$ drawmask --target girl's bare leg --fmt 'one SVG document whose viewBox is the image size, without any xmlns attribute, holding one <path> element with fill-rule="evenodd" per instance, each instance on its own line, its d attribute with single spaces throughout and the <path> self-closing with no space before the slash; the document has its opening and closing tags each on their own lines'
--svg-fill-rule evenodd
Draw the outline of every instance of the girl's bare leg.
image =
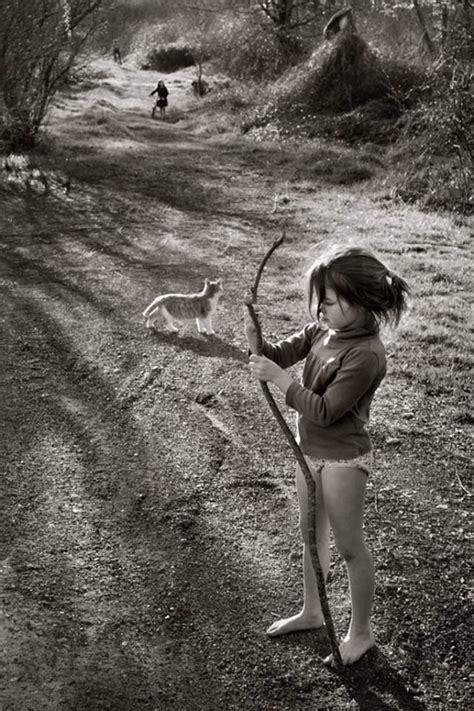
<svg viewBox="0 0 474 711">
<path fill-rule="evenodd" d="M 330 466 L 322 470 L 321 479 L 324 501 L 337 548 L 346 563 L 349 579 L 352 609 L 351 619 L 348 631 L 340 646 L 342 660 L 345 665 L 354 663 L 369 649 L 375 644 L 370 622 L 374 591 L 374 568 L 371 555 L 366 546 L 363 531 L 363 519 L 367 477 L 366 473 L 357 468 Z M 331 663 L 332 659 L 330 655 L 324 662 Z"/>
<path fill-rule="evenodd" d="M 297 467 L 296 482 L 300 512 L 300 524 L 303 540 L 303 576 L 304 598 L 302 611 L 293 616 L 281 619 L 272 624 L 267 630 L 267 634 L 274 637 L 291 632 L 317 628 L 324 626 L 324 619 L 321 608 L 315 575 L 310 555 L 307 522 L 308 502 L 306 482 L 304 476 L 299 467 Z M 325 580 L 328 574 L 330 559 L 329 536 L 329 524 L 323 501 L 321 486 L 321 475 L 319 471 L 316 475 L 316 492 L 317 498 L 316 521 L 317 526 L 316 531 L 318 553 Z"/>
</svg>

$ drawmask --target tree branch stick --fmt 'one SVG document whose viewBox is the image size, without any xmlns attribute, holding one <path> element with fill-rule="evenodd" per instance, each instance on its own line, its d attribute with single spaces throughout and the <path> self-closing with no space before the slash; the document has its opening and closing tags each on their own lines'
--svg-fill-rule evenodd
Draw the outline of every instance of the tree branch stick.
<svg viewBox="0 0 474 711">
<path fill-rule="evenodd" d="M 264 395 L 270 408 L 294 453 L 305 478 L 308 495 L 308 526 L 310 555 L 315 574 L 321 607 L 331 648 L 336 671 L 340 672 L 344 670 L 327 597 L 325 583 L 317 549 L 316 536 L 316 484 L 302 452 L 284 418 L 280 412 L 267 384 L 261 380 L 260 384 Z M 266 263 L 277 247 L 281 245 L 285 238 L 285 226 L 282 236 L 274 242 L 264 257 L 258 269 L 254 284 L 250 291 L 250 297 L 245 298 L 245 304 L 256 330 L 257 340 L 257 355 L 262 355 L 263 341 L 262 330 L 254 306 L 257 302 L 257 292 L 261 276 Z"/>
<path fill-rule="evenodd" d="M 251 303 L 256 304 L 257 302 L 257 296 L 258 288 L 263 270 L 268 260 L 271 255 L 283 242 L 286 236 L 285 231 L 285 225 L 284 227 L 282 236 L 276 240 L 267 252 L 261 262 L 258 269 L 254 284 L 251 288 L 250 292 L 252 300 Z M 256 325 L 257 331 L 258 333 L 258 329 Z M 261 328 L 260 330 L 260 336 L 261 334 Z M 247 307 L 249 305 L 246 303 Z"/>
</svg>

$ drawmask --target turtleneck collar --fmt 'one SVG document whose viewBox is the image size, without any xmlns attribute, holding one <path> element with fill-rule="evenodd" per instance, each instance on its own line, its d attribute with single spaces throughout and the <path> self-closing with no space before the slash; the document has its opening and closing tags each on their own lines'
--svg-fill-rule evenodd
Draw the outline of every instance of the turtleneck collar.
<svg viewBox="0 0 474 711">
<path fill-rule="evenodd" d="M 372 336 L 376 334 L 378 330 L 376 326 L 368 325 L 363 326 L 352 326 L 339 330 L 334 330 L 329 328 L 325 329 L 324 345 L 330 347 L 337 347 L 346 342 L 352 339 L 355 339 Z"/>
</svg>

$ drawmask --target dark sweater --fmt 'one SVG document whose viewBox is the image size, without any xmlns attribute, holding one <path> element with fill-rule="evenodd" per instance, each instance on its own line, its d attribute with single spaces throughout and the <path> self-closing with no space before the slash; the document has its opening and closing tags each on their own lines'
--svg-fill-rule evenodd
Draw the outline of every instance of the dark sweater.
<svg viewBox="0 0 474 711">
<path fill-rule="evenodd" d="M 292 382 L 286 394 L 286 403 L 298 412 L 297 425 L 300 444 L 303 452 L 309 456 L 334 460 L 341 459 L 352 459 L 371 450 L 371 442 L 365 426 L 368 421 L 371 401 L 386 372 L 386 359 L 384 347 L 377 333 L 363 328 L 354 328 L 338 331 L 322 329 L 315 324 L 309 324 L 299 333 L 274 345 L 264 341 L 263 354 L 283 368 L 287 368 L 304 359 L 303 383 Z"/>
<path fill-rule="evenodd" d="M 157 93 L 159 98 L 167 99 L 169 93 L 167 88 L 165 87 L 167 86 L 158 86 L 150 93 L 150 97 Z"/>
</svg>

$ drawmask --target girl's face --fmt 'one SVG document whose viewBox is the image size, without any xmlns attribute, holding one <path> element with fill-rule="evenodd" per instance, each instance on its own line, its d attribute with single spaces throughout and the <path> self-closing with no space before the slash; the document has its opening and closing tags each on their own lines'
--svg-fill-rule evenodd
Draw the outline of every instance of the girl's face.
<svg viewBox="0 0 474 711">
<path fill-rule="evenodd" d="M 325 297 L 320 306 L 320 312 L 323 323 L 333 330 L 342 330 L 350 326 L 361 325 L 365 320 L 365 314 L 359 309 L 338 296 L 333 288 L 325 287 Z"/>
</svg>

